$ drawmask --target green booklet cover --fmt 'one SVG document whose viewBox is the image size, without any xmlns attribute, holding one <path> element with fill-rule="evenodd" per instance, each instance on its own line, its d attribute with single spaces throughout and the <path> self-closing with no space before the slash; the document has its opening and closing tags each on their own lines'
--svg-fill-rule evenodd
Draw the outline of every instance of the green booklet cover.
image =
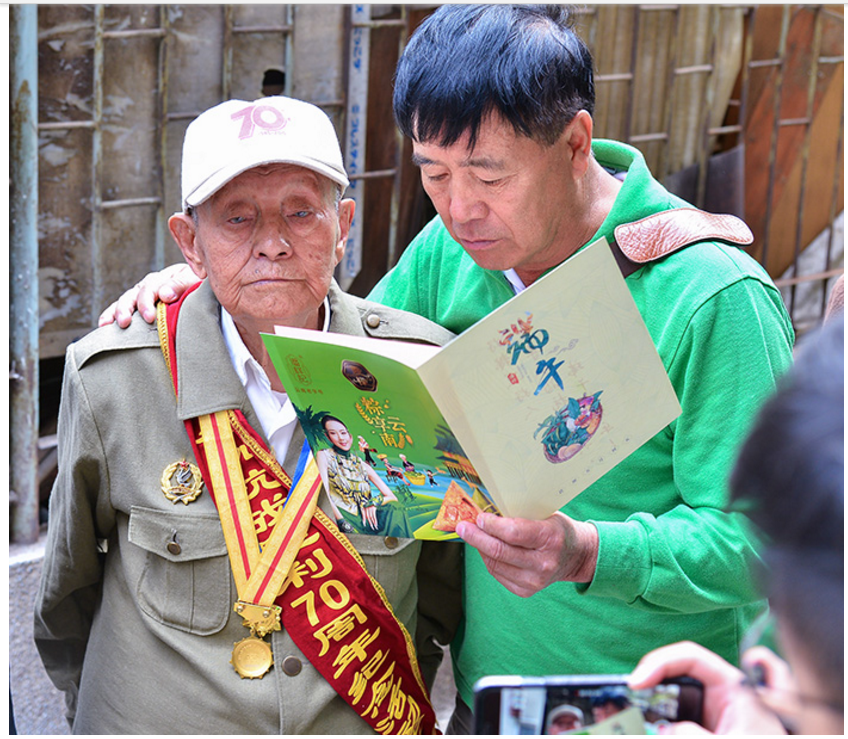
<svg viewBox="0 0 848 739">
<path fill-rule="evenodd" d="M 676 418 L 681 410 L 665 370 L 606 241 L 600 240 L 581 251 L 441 348 L 411 343 L 279 327 L 276 335 L 262 335 L 281 381 L 293 403 L 317 461 L 338 521 L 346 531 L 428 539 L 454 539 L 458 520 L 473 520 L 480 511 L 493 511 L 507 516 L 542 519 L 559 509 Z"/>
</svg>

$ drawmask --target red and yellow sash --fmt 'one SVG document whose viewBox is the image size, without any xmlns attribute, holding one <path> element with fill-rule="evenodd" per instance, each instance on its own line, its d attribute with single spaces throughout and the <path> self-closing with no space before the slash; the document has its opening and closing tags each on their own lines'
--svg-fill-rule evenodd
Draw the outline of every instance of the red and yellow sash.
<svg viewBox="0 0 848 739">
<path fill-rule="evenodd" d="M 236 610 L 258 606 L 280 611 L 280 620 L 297 646 L 344 700 L 376 731 L 383 734 L 436 734 L 434 714 L 409 635 L 394 614 L 382 588 L 368 573 L 358 552 L 316 504 L 321 484 L 312 455 L 293 491 L 290 479 L 238 408 L 186 420 L 185 424 L 203 478 L 219 512 L 239 598 Z M 178 303 L 158 306 L 159 339 L 177 393 L 177 381 L 175 340 L 178 314 L 186 293 Z M 258 632 L 261 637 L 279 625 Z"/>
</svg>

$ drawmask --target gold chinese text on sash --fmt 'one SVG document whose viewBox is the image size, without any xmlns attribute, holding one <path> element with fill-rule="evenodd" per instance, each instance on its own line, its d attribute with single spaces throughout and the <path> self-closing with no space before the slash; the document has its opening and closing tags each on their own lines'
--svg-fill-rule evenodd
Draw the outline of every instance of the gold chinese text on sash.
<svg viewBox="0 0 848 739">
<path fill-rule="evenodd" d="M 381 734 L 419 734 L 435 732 L 435 717 L 408 632 L 395 617 L 381 586 L 369 575 L 357 551 L 316 505 L 321 482 L 312 456 L 291 493 L 291 481 L 239 410 L 224 410 L 185 422 L 205 484 L 218 509 L 239 597 L 234 607 L 251 634 L 235 644 L 231 663 L 243 678 L 261 678 L 273 666 L 273 652 L 265 637 L 283 625 L 292 640 L 333 688 L 373 728 Z M 180 303 L 160 307 L 158 324 L 162 348 L 177 392 L 175 333 Z"/>
<path fill-rule="evenodd" d="M 413 646 L 405 629 L 394 618 L 382 588 L 373 579 L 352 577 L 352 572 L 363 572 L 363 563 L 349 541 L 319 508 L 292 568 L 280 599 L 285 614 L 298 613 L 299 619 L 286 619 L 286 628 L 301 650 L 345 699 L 378 732 L 384 734 L 435 734 L 435 716 L 420 674 Z"/>
</svg>

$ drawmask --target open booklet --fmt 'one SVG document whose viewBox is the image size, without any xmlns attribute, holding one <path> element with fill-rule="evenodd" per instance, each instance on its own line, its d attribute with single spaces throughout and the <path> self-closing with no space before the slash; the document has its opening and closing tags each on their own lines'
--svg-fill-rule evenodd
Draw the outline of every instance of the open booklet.
<svg viewBox="0 0 848 739">
<path fill-rule="evenodd" d="M 678 401 L 651 339 L 605 239 L 582 250 L 441 348 L 418 344 L 278 327 L 276 335 L 262 335 L 281 381 L 293 403 L 320 470 L 340 527 L 348 532 L 429 539 L 454 539 L 459 520 L 474 520 L 481 510 L 539 520 L 558 510 L 676 418 L 680 412 Z"/>
</svg>

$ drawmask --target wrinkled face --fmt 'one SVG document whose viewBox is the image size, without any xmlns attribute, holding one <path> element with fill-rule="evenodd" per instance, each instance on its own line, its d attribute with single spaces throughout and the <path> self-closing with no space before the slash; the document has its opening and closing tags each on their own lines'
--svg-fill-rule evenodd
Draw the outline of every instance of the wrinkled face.
<svg viewBox="0 0 848 739">
<path fill-rule="evenodd" d="M 350 449 L 352 445 L 352 438 L 348 430 L 344 424 L 334 420 L 329 420 L 325 425 L 325 434 L 331 444 L 341 449 L 346 451 Z"/>
<path fill-rule="evenodd" d="M 515 133 L 511 125 L 496 118 L 490 118 L 481 125 L 474 149 L 469 152 L 467 134 L 451 146 L 443 147 L 436 144 L 413 141 L 413 161 L 420 167 L 423 186 L 452 237 L 461 244 L 479 266 L 489 269 L 503 270 L 515 268 L 527 284 L 547 269 L 560 263 L 582 244 L 573 245 L 573 230 L 570 226 L 575 216 L 570 150 L 562 139 L 549 148 Z"/>
<path fill-rule="evenodd" d="M 232 316 L 240 328 L 269 323 L 310 328 L 316 328 L 320 308 L 328 291 L 334 268 L 342 257 L 353 213 L 353 201 L 343 201 L 336 208 L 334 183 L 310 170 L 292 165 L 274 164 L 253 168 L 233 179 L 196 209 L 196 221 L 183 214 L 172 217 L 172 232 L 196 274 L 209 278 L 210 285 L 220 303 Z"/>
</svg>

